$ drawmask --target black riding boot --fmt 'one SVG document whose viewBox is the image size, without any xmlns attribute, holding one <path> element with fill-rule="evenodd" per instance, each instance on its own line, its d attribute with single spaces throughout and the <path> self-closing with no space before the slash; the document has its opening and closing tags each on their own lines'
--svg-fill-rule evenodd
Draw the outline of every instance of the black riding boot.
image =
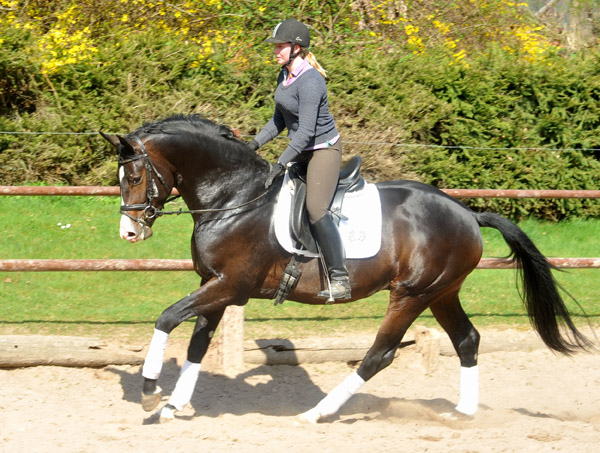
<svg viewBox="0 0 600 453">
<path fill-rule="evenodd" d="M 349 299 L 351 296 L 351 289 L 348 271 L 345 264 L 345 252 L 338 229 L 329 213 L 327 213 L 312 226 L 314 235 L 324 259 L 331 282 L 331 296 L 335 299 Z M 330 298 L 329 289 L 319 292 L 318 297 Z"/>
</svg>

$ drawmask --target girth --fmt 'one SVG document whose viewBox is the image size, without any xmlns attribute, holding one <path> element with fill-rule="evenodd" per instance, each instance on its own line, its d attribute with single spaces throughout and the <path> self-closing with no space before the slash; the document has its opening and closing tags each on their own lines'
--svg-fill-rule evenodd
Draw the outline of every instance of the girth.
<svg viewBox="0 0 600 453">
<path fill-rule="evenodd" d="M 305 166 L 299 165 L 293 165 L 288 170 L 288 175 L 294 186 L 293 198 L 290 213 L 290 231 L 292 238 L 302 246 L 302 248 L 314 253 L 318 253 L 316 242 L 311 232 L 309 218 L 306 208 L 306 170 Z M 352 192 L 364 189 L 365 181 L 360 174 L 360 169 L 362 162 L 361 156 L 353 156 L 340 170 L 338 185 L 329 209 L 336 223 L 339 224 L 339 220 L 344 218 L 341 213 L 344 195 L 348 192 Z"/>
</svg>

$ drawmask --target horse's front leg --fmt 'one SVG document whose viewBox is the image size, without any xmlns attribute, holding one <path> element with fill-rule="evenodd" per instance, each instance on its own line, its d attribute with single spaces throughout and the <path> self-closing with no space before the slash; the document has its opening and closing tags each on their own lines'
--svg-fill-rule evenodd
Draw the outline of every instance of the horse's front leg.
<svg viewBox="0 0 600 453">
<path fill-rule="evenodd" d="M 206 328 L 201 328 L 194 334 L 199 334 L 194 344 L 204 345 L 206 349 L 200 354 L 193 357 L 197 360 L 203 357 L 210 341 L 210 337 L 220 320 L 226 306 L 236 302 L 236 298 L 218 278 L 209 281 L 196 291 L 167 308 L 160 316 L 155 325 L 154 334 L 147 353 L 142 372 L 144 379 L 142 393 L 142 406 L 144 410 L 151 411 L 158 405 L 163 393 L 156 383 L 162 370 L 164 355 L 170 333 L 175 328 L 183 322 L 195 316 L 202 316 L 207 321 Z"/>
<path fill-rule="evenodd" d="M 175 415 L 176 411 L 181 411 L 190 401 L 195 388 L 198 377 L 201 370 L 201 362 L 207 351 L 212 338 L 217 327 L 223 315 L 224 310 L 220 310 L 203 316 L 198 316 L 192 337 L 188 347 L 187 358 L 182 368 L 175 388 L 168 402 L 159 412 L 160 419 L 173 419 Z"/>
</svg>

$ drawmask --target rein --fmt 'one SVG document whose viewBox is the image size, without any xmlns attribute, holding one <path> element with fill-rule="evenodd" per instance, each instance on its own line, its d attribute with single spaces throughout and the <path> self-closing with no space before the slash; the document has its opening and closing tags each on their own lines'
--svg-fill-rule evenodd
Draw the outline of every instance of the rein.
<svg viewBox="0 0 600 453">
<path fill-rule="evenodd" d="M 144 159 L 144 165 L 146 176 L 146 199 L 145 203 L 126 205 L 121 205 L 120 212 L 134 221 L 145 226 L 150 227 L 147 221 L 164 215 L 172 215 L 191 214 L 232 211 L 249 205 L 257 201 L 265 196 L 269 193 L 268 189 L 258 196 L 253 199 L 236 206 L 225 208 L 215 208 L 188 210 L 166 211 L 159 209 L 152 205 L 153 200 L 159 193 L 152 175 L 153 172 L 165 188 L 169 189 L 167 184 L 150 159 L 143 143 L 139 137 L 133 136 L 140 148 L 141 154 L 135 157 L 127 159 L 121 159 L 117 162 L 121 165 L 142 159 Z M 138 218 L 131 215 L 128 211 L 143 211 L 143 218 Z M 180 197 L 182 195 L 177 195 L 166 199 L 165 204 Z"/>
<path fill-rule="evenodd" d="M 184 210 L 180 209 L 176 211 L 165 211 L 159 210 L 155 208 L 154 211 L 155 212 L 154 217 L 158 217 L 164 215 L 196 214 L 197 213 L 225 212 L 230 211 L 242 208 L 255 202 L 267 195 L 270 192 L 267 190 L 261 194 L 253 199 L 236 206 L 231 207 L 227 208 L 212 208 L 206 209 Z M 179 196 L 174 197 L 164 202 L 172 201 Z"/>
</svg>

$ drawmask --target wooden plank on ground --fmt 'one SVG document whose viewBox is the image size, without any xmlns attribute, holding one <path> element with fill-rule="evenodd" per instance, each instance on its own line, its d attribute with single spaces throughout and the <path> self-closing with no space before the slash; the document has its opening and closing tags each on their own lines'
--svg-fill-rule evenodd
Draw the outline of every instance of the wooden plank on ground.
<svg viewBox="0 0 600 453">
<path fill-rule="evenodd" d="M 134 365 L 143 363 L 144 358 L 141 352 L 141 348 L 130 348 L 119 346 L 112 346 L 95 338 L 63 336 L 27 335 L 2 335 L 0 339 L 0 368 L 11 368 L 48 365 L 72 367 L 101 367 L 109 365 L 118 365 L 129 364 Z"/>
</svg>

